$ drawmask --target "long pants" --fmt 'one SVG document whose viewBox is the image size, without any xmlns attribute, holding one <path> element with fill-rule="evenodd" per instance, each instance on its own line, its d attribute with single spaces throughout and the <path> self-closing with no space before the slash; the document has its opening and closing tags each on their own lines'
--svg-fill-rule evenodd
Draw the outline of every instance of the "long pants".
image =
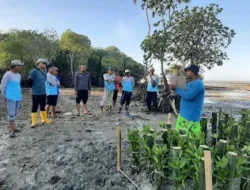
<svg viewBox="0 0 250 190">
<path fill-rule="evenodd" d="M 121 106 L 125 105 L 124 104 L 125 102 L 126 104 L 125 103 L 126 107 L 129 106 L 130 102 L 131 102 L 132 92 L 123 91 L 122 93 L 121 100 Z"/>
<path fill-rule="evenodd" d="M 101 102 L 101 106 L 107 105 L 108 103 L 108 106 L 112 106 L 113 96 L 113 91 L 114 90 L 110 91 L 109 90 L 105 88 L 104 91 L 103 98 Z"/>
<path fill-rule="evenodd" d="M 40 111 L 45 111 L 46 101 L 46 94 L 42 95 L 32 95 L 32 113 L 36 113 L 40 105 Z"/>
<path fill-rule="evenodd" d="M 153 100 L 153 104 L 156 109 L 157 107 L 157 92 L 151 92 L 147 91 L 147 103 L 148 111 L 151 111 L 152 109 L 152 102 Z"/>
</svg>

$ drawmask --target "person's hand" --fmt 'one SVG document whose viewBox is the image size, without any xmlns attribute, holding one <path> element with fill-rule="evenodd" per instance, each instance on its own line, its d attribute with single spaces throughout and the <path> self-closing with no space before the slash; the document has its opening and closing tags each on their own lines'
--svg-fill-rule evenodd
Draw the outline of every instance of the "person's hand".
<svg viewBox="0 0 250 190">
<path fill-rule="evenodd" d="M 175 90 L 178 86 L 177 82 L 176 84 L 171 84 L 169 85 L 171 89 Z"/>
</svg>

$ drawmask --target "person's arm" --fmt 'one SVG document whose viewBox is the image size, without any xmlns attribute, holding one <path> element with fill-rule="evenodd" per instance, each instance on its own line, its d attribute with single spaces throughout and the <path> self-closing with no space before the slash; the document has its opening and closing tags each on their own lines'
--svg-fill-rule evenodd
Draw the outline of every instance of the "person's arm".
<svg viewBox="0 0 250 190">
<path fill-rule="evenodd" d="M 56 80 L 56 86 L 60 86 L 60 83 L 59 78 L 58 80 L 55 76 Z"/>
<path fill-rule="evenodd" d="M 132 82 L 133 88 L 135 85 L 135 81 L 133 76 L 132 78 Z"/>
<path fill-rule="evenodd" d="M 78 73 L 75 73 L 74 82 L 74 86 L 75 92 L 77 92 L 78 80 Z"/>
<path fill-rule="evenodd" d="M 123 76 L 121 83 L 122 87 L 123 86 L 125 78 Z"/>
<path fill-rule="evenodd" d="M 7 85 L 10 79 L 10 75 L 7 73 L 5 74 L 4 75 L 1 82 L 1 94 L 4 95 L 2 96 L 6 98 L 6 91 Z"/>
<path fill-rule="evenodd" d="M 202 83 L 203 82 L 198 82 L 198 81 L 196 82 L 190 87 L 186 90 L 181 89 L 183 88 L 177 87 L 176 89 L 176 93 L 183 98 L 187 100 L 192 100 L 204 87 Z"/>
<path fill-rule="evenodd" d="M 57 86 L 57 82 L 55 77 L 52 75 L 48 73 L 47 76 L 47 80 L 50 84 L 52 86 Z"/>
<path fill-rule="evenodd" d="M 33 82 L 36 76 L 36 73 L 34 69 L 32 71 L 31 69 L 31 73 L 30 71 L 28 82 L 30 87 L 31 87 L 33 86 Z"/>
<path fill-rule="evenodd" d="M 88 88 L 90 92 L 91 90 L 91 79 L 90 74 L 88 74 L 89 78 L 88 79 Z"/>
</svg>

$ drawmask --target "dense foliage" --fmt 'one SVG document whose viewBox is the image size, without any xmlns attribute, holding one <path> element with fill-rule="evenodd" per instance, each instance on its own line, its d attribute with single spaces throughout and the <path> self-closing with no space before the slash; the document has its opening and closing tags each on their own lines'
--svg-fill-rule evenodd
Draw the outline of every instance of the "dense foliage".
<svg viewBox="0 0 250 190">
<path fill-rule="evenodd" d="M 92 85 L 99 86 L 97 85 L 102 85 L 102 76 L 109 66 L 113 66 L 119 70 L 122 75 L 125 69 L 130 69 L 133 76 L 137 79 L 144 74 L 144 69 L 143 65 L 137 62 L 114 46 L 110 46 L 105 49 L 101 48 L 95 48 L 91 46 L 91 41 L 86 35 L 78 34 L 68 29 L 64 32 L 60 38 L 54 30 L 49 30 L 47 29 L 42 32 L 31 30 L 18 30 L 14 29 L 4 33 L 0 33 L 0 80 L 4 72 L 9 69 L 10 60 L 17 59 L 22 60 L 25 64 L 23 68 L 22 75 L 24 80 L 23 85 L 25 85 L 25 78 L 27 78 L 30 70 L 35 67 L 34 63 L 39 58 L 44 58 L 48 59 L 50 63 L 59 67 L 62 86 L 71 87 L 73 83 L 72 77 L 77 70 L 78 72 L 80 64 L 86 64 L 88 72 L 90 72 L 92 81 Z"/>
</svg>

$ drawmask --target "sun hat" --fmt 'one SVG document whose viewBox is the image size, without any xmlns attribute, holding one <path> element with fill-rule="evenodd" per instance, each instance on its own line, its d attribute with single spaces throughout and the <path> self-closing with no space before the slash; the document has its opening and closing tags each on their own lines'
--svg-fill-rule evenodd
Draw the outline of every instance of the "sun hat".
<svg viewBox="0 0 250 190">
<path fill-rule="evenodd" d="M 11 62 L 11 66 L 23 66 L 25 64 L 23 63 L 19 60 L 12 60 Z"/>
<path fill-rule="evenodd" d="M 49 63 L 46 59 L 42 58 L 39 58 L 36 62 L 36 64 L 42 63 L 48 65 Z"/>
</svg>

